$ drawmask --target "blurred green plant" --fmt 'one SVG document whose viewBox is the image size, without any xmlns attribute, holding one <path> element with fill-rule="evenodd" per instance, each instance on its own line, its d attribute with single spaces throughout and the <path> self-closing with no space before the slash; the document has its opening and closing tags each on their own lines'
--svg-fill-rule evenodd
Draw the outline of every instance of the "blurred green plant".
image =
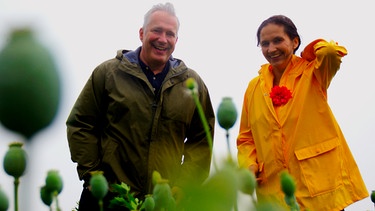
<svg viewBox="0 0 375 211">
<path fill-rule="evenodd" d="M 57 170 L 49 170 L 46 177 L 45 181 L 45 185 L 41 187 L 40 191 L 40 195 L 42 202 L 46 205 L 52 210 L 52 205 L 54 201 L 55 203 L 56 209 L 54 210 L 58 211 L 62 211 L 61 210 L 59 206 L 58 196 L 61 192 L 63 188 L 63 182 L 62 178 Z"/>
<path fill-rule="evenodd" d="M 11 28 L 6 41 L 4 47 L 0 49 L 0 121 L 4 127 L 23 136 L 28 142 L 34 134 L 47 127 L 52 121 L 57 113 L 60 101 L 60 80 L 57 67 L 50 51 L 37 40 L 32 27 Z M 24 174 L 26 167 L 26 152 L 22 149 L 23 143 L 19 142 L 15 142 L 10 144 L 7 152 L 4 158 L 3 166 L 6 173 L 14 177 L 14 209 L 18 211 L 18 189 L 20 181 L 20 177 Z"/>
<path fill-rule="evenodd" d="M 145 200 L 143 204 L 142 205 L 141 210 L 148 211 L 153 211 L 155 207 L 155 201 L 151 194 L 147 194 L 145 197 Z"/>
<path fill-rule="evenodd" d="M 375 208 L 375 190 L 372 190 L 370 196 L 371 201 L 373 202 Z"/>
<path fill-rule="evenodd" d="M 60 80 L 55 62 L 49 50 L 42 45 L 36 38 L 32 29 L 25 27 L 11 30 L 5 46 L 0 52 L 0 121 L 6 128 L 23 136 L 28 140 L 35 134 L 49 125 L 52 121 L 57 113 L 60 101 Z"/>
<path fill-rule="evenodd" d="M 108 183 L 106 179 L 103 174 L 105 172 L 99 171 L 93 171 L 92 173 L 91 171 L 90 186 L 91 192 L 93 196 L 97 199 L 98 199 L 98 203 L 100 208 L 100 211 L 103 211 L 104 210 L 103 203 L 103 198 L 107 195 L 108 191 Z"/>
<path fill-rule="evenodd" d="M 299 205 L 296 200 L 295 193 L 296 187 L 295 182 L 291 175 L 286 171 L 283 171 L 280 176 L 281 187 L 283 192 L 284 192 L 285 196 L 284 198 L 286 203 L 290 208 L 291 211 L 299 211 L 300 209 Z"/>
<path fill-rule="evenodd" d="M 6 194 L 2 189 L 0 185 L 0 211 L 7 211 L 9 207 L 9 200 Z"/>
</svg>

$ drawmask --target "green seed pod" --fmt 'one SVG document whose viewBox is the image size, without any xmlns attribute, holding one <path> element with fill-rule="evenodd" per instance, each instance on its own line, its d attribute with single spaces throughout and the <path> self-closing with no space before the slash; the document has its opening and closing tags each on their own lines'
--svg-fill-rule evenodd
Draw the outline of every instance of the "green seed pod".
<svg viewBox="0 0 375 211">
<path fill-rule="evenodd" d="M 372 202 L 375 203 L 375 192 L 373 189 L 370 196 Z"/>
<path fill-rule="evenodd" d="M 156 185 L 162 178 L 159 172 L 157 171 L 153 171 L 152 177 L 152 181 L 153 185 Z"/>
<path fill-rule="evenodd" d="M 223 128 L 227 130 L 229 130 L 235 123 L 237 119 L 237 111 L 235 106 L 231 98 L 229 97 L 224 97 L 222 100 L 222 101 L 219 106 L 217 113 L 217 117 L 219 125 Z"/>
<path fill-rule="evenodd" d="M 26 167 L 27 156 L 26 153 L 22 147 L 24 143 L 18 142 L 14 142 L 10 144 L 9 143 L 9 148 L 5 155 L 3 162 L 3 166 L 5 171 L 8 175 L 15 177 L 13 178 L 18 178 L 22 176 L 24 174 Z"/>
<path fill-rule="evenodd" d="M 42 201 L 45 205 L 50 206 L 52 204 L 53 200 L 53 193 L 47 190 L 46 186 L 42 186 L 44 187 L 41 187 L 40 192 L 40 196 Z"/>
<path fill-rule="evenodd" d="M 177 209 L 177 205 L 176 201 L 174 197 L 171 197 L 169 201 L 169 202 L 168 206 L 166 210 L 171 211 L 176 211 Z"/>
<path fill-rule="evenodd" d="M 188 78 L 186 81 L 186 86 L 188 89 L 193 91 L 197 89 L 198 86 L 195 79 L 193 78 Z"/>
<path fill-rule="evenodd" d="M 108 192 L 108 183 L 105 177 L 104 176 L 102 171 L 95 171 L 91 172 L 92 175 L 90 181 L 91 192 L 93 196 L 99 200 L 103 199 L 106 195 Z"/>
<path fill-rule="evenodd" d="M 239 188 L 239 183 L 235 165 L 234 167 L 231 162 L 227 163 L 206 180 L 204 184 L 199 187 L 201 190 L 188 193 L 187 195 L 191 196 L 193 200 L 187 202 L 185 206 L 189 207 L 185 210 L 232 210 L 236 202 Z"/>
<path fill-rule="evenodd" d="M 251 195 L 253 194 L 257 185 L 256 179 L 254 173 L 249 170 L 245 168 L 240 168 L 238 171 L 240 190 L 240 191 L 246 194 Z"/>
<path fill-rule="evenodd" d="M 4 47 L 0 52 L 0 122 L 8 129 L 23 135 L 28 139 L 37 132 L 46 127 L 51 123 L 57 112 L 60 99 L 60 82 L 56 66 L 49 51 L 36 40 L 31 29 L 26 28 L 11 31 L 8 41 Z"/>
<path fill-rule="evenodd" d="M 153 211 L 155 206 L 155 202 L 153 197 L 151 196 L 153 195 L 147 194 L 145 197 L 145 201 L 143 203 L 143 207 L 145 211 Z"/>
<path fill-rule="evenodd" d="M 223 167 L 209 178 L 206 182 L 204 186 L 205 188 L 220 192 L 218 195 L 222 195 L 223 196 L 227 194 L 231 196 L 226 196 L 228 202 L 232 202 L 235 200 L 235 196 L 239 186 L 238 176 L 236 172 L 236 167 L 232 165 L 234 164 L 230 161 L 225 163 Z"/>
<path fill-rule="evenodd" d="M 7 211 L 9 207 L 9 200 L 7 196 L 4 191 L 3 191 L 1 187 L 0 188 L 0 211 Z"/>
<path fill-rule="evenodd" d="M 172 199 L 172 194 L 171 189 L 168 183 L 169 181 L 165 179 L 162 179 L 158 181 L 158 182 L 154 187 L 153 192 L 153 196 L 155 203 L 155 208 L 158 209 L 164 208 L 168 208 L 170 201 L 171 197 Z"/>
<path fill-rule="evenodd" d="M 47 176 L 45 182 L 46 182 L 46 186 L 45 186 L 47 190 L 48 191 L 52 193 L 57 192 L 58 194 L 62 191 L 63 187 L 63 182 L 61 177 L 58 171 L 56 170 L 50 170 L 47 172 Z"/>
<path fill-rule="evenodd" d="M 296 189 L 295 181 L 294 180 L 288 172 L 284 171 L 283 173 L 282 171 L 280 178 L 281 182 L 281 186 L 282 190 L 285 194 L 285 195 L 289 197 L 293 197 Z"/>
</svg>

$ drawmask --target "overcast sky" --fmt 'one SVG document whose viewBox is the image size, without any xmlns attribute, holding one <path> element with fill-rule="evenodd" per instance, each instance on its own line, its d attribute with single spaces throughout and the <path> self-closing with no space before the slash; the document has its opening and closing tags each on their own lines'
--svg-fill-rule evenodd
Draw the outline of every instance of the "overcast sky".
<svg viewBox="0 0 375 211">
<path fill-rule="evenodd" d="M 308 1 L 286 0 L 251 1 L 247 0 L 215 1 L 186 1 L 170 0 L 174 5 L 181 24 L 177 45 L 173 56 L 182 60 L 201 75 L 209 89 L 215 111 L 223 97 L 231 97 L 236 105 L 240 116 L 243 95 L 249 81 L 256 76 L 260 65 L 266 62 L 256 44 L 256 30 L 262 21 L 272 15 L 283 14 L 291 18 L 297 26 L 302 40 L 301 49 L 316 38 L 332 39 L 347 48 L 348 54 L 342 61 L 341 69 L 332 81 L 328 94 L 330 105 L 341 127 L 361 171 L 369 192 L 375 188 L 375 170 L 371 161 L 375 148 L 373 132 L 375 128 L 375 94 L 373 88 L 375 73 L 371 51 L 375 48 L 372 35 L 375 16 L 371 2 L 327 0 Z M 100 63 L 115 56 L 117 49 L 136 49 L 141 43 L 137 34 L 143 22 L 143 16 L 151 6 L 162 1 L 153 1 L 149 0 L 137 1 L 123 0 L 89 1 L 85 0 L 77 1 L 70 0 L 60 1 L 34 0 L 0 0 L 0 50 L 4 45 L 11 27 L 31 26 L 39 40 L 51 50 L 59 67 L 63 88 L 62 102 L 58 115 L 51 126 L 37 134 L 25 147 L 29 155 L 27 174 L 21 178 L 20 191 L 20 210 L 49 210 L 39 199 L 39 188 L 43 185 L 47 170 L 58 169 L 63 177 L 65 187 L 59 197 L 62 210 L 69 211 L 76 206 L 82 187 L 75 170 L 76 165 L 71 162 L 66 137 L 65 121 L 79 93 L 94 68 Z M 217 126 L 215 133 L 214 155 L 219 159 L 227 155 L 225 131 Z M 0 158 L 4 155 L 10 142 L 23 140 L 17 135 L 0 126 Z M 1 169 L 0 174 L 0 184 L 11 200 L 11 206 L 9 210 L 13 210 L 13 180 Z M 350 206 L 345 210 L 352 211 L 374 210 L 372 202 L 367 198 Z M 238 121 L 230 132 L 230 143 L 232 154 L 236 154 L 235 140 L 238 133 Z"/>
</svg>

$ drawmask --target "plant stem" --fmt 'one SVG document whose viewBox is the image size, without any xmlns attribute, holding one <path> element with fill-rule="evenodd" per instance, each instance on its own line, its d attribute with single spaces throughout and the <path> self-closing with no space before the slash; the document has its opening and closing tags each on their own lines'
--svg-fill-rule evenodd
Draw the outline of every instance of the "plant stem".
<svg viewBox="0 0 375 211">
<path fill-rule="evenodd" d="M 226 139 L 227 143 L 228 153 L 230 157 L 231 158 L 232 158 L 230 146 L 229 137 L 229 130 L 226 130 Z"/>
<path fill-rule="evenodd" d="M 56 211 L 61 211 L 60 207 L 59 209 L 58 197 L 58 193 L 56 190 L 54 193 L 54 198 L 56 207 Z"/>
<path fill-rule="evenodd" d="M 236 193 L 236 199 L 234 205 L 234 211 L 238 211 L 238 193 Z"/>
<path fill-rule="evenodd" d="M 14 198 L 15 208 L 14 206 L 15 211 L 18 211 L 18 188 L 20 181 L 18 177 L 16 179 L 15 177 L 14 184 Z"/>
<path fill-rule="evenodd" d="M 104 211 L 103 206 L 103 201 L 101 198 L 98 203 L 99 203 L 100 211 Z"/>
<path fill-rule="evenodd" d="M 200 117 L 205 131 L 210 149 L 210 152 L 213 158 L 213 163 L 215 170 L 218 170 L 218 168 L 215 161 L 213 151 L 213 144 L 212 135 L 211 135 L 209 126 L 207 120 L 203 111 L 203 109 L 199 100 L 198 97 L 194 91 L 191 92 L 195 103 L 197 107 L 198 111 Z"/>
</svg>

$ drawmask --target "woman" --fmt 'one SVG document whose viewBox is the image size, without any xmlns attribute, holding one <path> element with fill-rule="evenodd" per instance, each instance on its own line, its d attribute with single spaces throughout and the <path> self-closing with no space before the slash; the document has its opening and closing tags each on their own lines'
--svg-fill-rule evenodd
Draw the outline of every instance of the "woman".
<svg viewBox="0 0 375 211">
<path fill-rule="evenodd" d="M 298 58 L 295 54 L 300 45 L 300 37 L 294 24 L 289 18 L 282 15 L 277 15 L 271 17 L 263 22 L 258 29 L 257 34 L 258 43 L 264 56 L 269 63 L 262 65 L 258 76 L 251 80 L 244 96 L 239 135 L 237 139 L 238 159 L 240 165 L 251 170 L 256 174 L 258 181 L 257 195 L 259 200 L 270 198 L 275 198 L 286 206 L 283 193 L 280 186 L 280 172 L 287 171 L 295 180 L 297 189 L 295 195 L 301 210 L 309 209 L 319 211 L 325 211 L 342 210 L 349 205 L 368 196 L 368 192 L 362 179 L 358 168 L 337 122 L 331 111 L 327 101 L 327 90 L 341 63 L 341 58 L 347 54 L 346 49 L 332 41 L 328 42 L 322 39 L 315 40 L 306 47 Z"/>
</svg>

